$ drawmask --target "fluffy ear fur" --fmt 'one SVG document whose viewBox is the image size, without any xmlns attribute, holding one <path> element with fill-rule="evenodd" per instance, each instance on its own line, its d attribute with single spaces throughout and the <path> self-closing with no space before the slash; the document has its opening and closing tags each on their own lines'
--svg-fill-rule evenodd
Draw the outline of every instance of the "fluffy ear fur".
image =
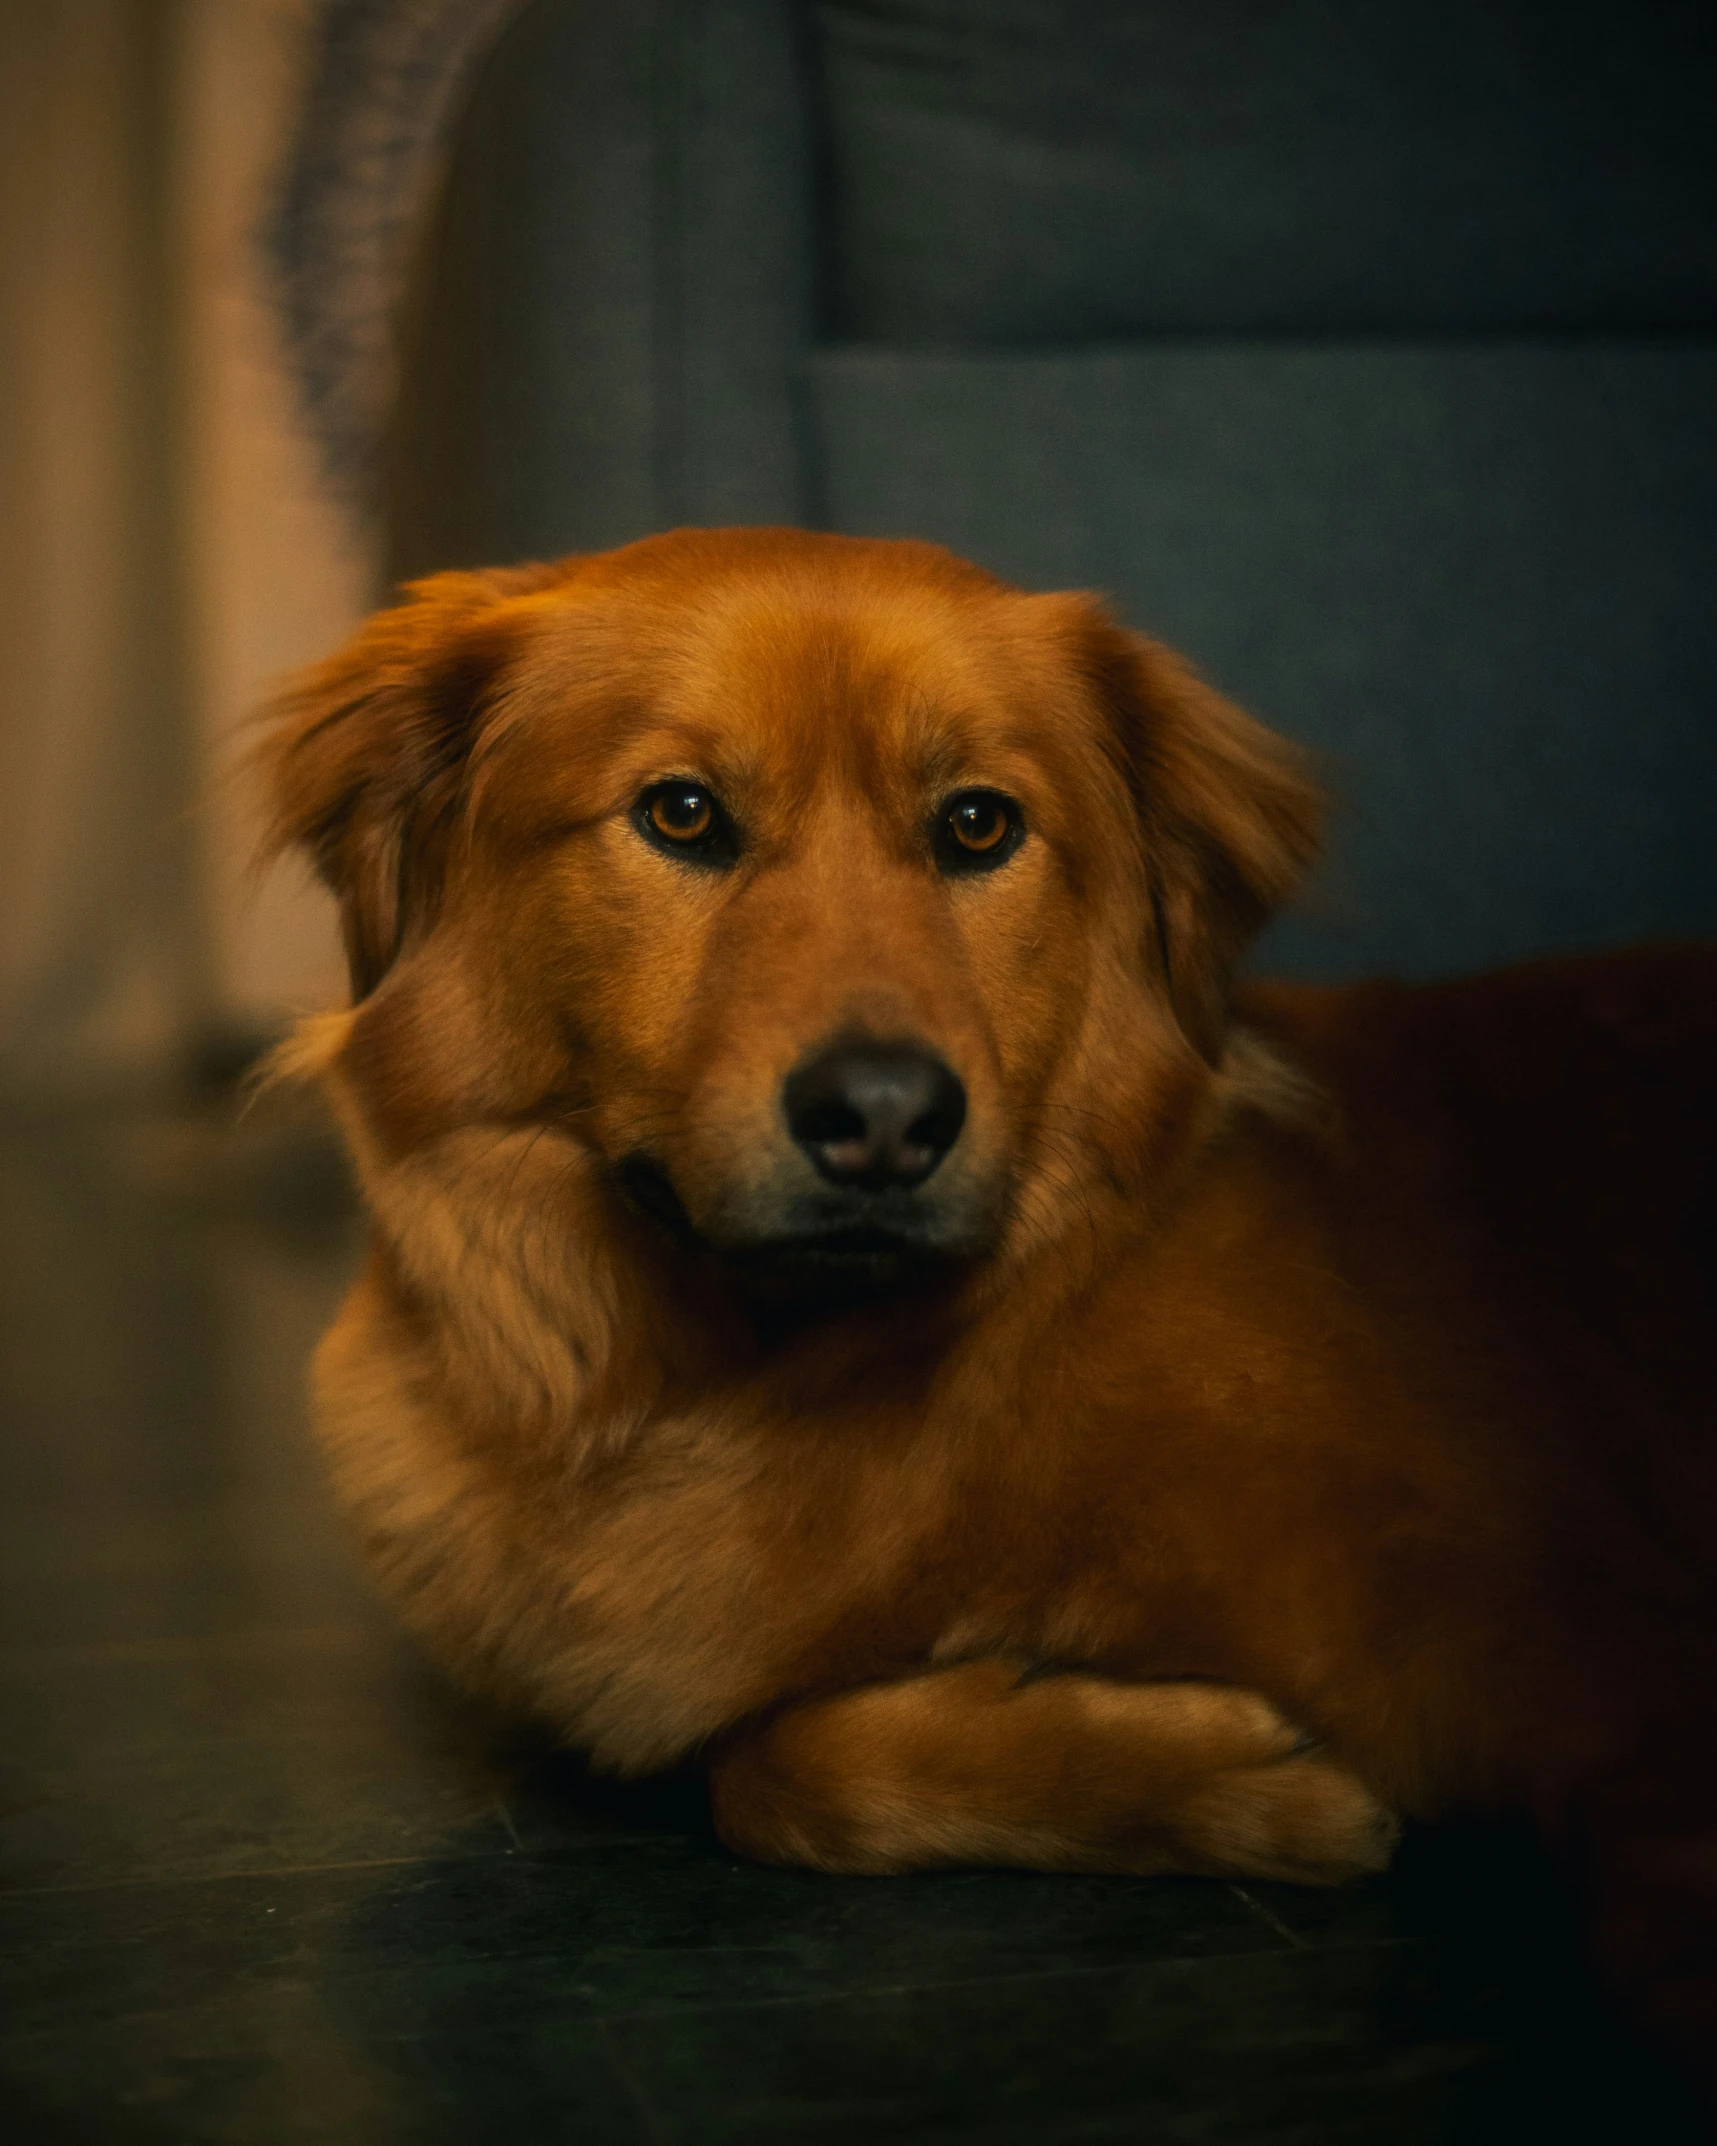
<svg viewBox="0 0 1717 2146">
<path fill-rule="evenodd" d="M 441 848 L 485 701 L 522 622 L 515 600 L 568 576 L 569 564 L 487 572 L 442 574 L 411 585 L 406 602 L 373 616 L 340 651 L 291 682 L 267 712 L 271 726 L 256 755 L 271 803 L 264 855 L 303 846 L 338 900 L 354 1001 L 368 995 L 392 964 L 408 927 L 433 905 Z"/>
<path fill-rule="evenodd" d="M 1172 651 L 1116 625 L 1094 607 L 1086 608 L 1085 656 L 1092 681 L 1109 709 L 1138 812 L 1160 962 L 1172 1004 L 1188 1039 L 1213 1063 L 1221 1054 L 1229 978 L 1240 955 L 1272 913 L 1296 891 L 1320 844 L 1327 804 L 1302 752 L 1229 704 Z"/>
</svg>

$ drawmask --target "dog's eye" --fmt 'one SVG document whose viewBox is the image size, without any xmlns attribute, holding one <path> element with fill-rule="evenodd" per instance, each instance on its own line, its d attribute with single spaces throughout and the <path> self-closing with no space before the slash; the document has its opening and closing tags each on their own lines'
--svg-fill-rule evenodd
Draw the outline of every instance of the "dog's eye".
<svg viewBox="0 0 1717 2146">
<path fill-rule="evenodd" d="M 707 793 L 696 788 L 675 788 L 661 790 L 653 797 L 648 808 L 651 824 L 657 833 L 670 840 L 695 842 L 707 834 L 713 821 L 713 804 Z"/>
<path fill-rule="evenodd" d="M 727 863 L 737 852 L 732 827 L 712 793 L 699 784 L 682 778 L 656 784 L 644 792 L 634 810 L 634 823 L 655 846 L 709 863 Z"/>
<path fill-rule="evenodd" d="M 1008 797 L 990 790 L 975 789 L 958 793 L 944 803 L 935 829 L 938 861 L 944 871 L 989 870 L 1005 861 L 1017 847 L 1024 828 L 1018 808 Z"/>
</svg>

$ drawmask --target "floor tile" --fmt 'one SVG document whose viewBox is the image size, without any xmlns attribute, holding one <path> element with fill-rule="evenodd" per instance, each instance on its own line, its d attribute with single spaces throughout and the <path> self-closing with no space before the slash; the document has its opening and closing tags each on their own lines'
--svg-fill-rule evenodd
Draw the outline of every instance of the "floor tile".
<svg viewBox="0 0 1717 2146">
<path fill-rule="evenodd" d="M 428 1675 L 402 1648 L 338 1628 L 233 1634 L 229 1639 L 51 1652 L 0 1664 L 0 1718 L 10 1724 L 0 1786 L 8 1810 L 0 1885 L 81 1887 L 431 1853 L 495 1805 L 501 1782 L 481 1745 L 455 1735 L 456 1711 L 424 1692 Z M 490 1820 L 496 1846 L 507 1844 L 499 1818 Z"/>
<path fill-rule="evenodd" d="M 718 2008 L 674 2018 L 670 2034 L 660 2014 L 613 2021 L 609 2031 L 668 2135 L 688 2146 L 782 2146 L 808 2138 L 848 2146 L 878 2141 L 970 2141 L 975 2146 L 1121 2140 L 1295 2142 L 1295 2146 L 1515 2145 L 1529 2139 L 1606 2141 L 1632 2135 L 1666 2146 L 1706 2136 L 1694 2116 L 1654 2081 L 1575 2079 L 1569 2069 L 1524 2077 L 1482 2013 L 1441 1989 L 1422 1943 L 1172 1961 L 896 1989 L 832 2002 Z"/>
</svg>

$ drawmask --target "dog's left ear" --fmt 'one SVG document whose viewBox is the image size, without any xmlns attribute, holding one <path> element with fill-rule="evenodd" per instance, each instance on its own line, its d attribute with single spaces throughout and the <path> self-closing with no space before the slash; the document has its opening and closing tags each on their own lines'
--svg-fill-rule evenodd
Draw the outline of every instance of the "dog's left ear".
<svg viewBox="0 0 1717 2146">
<path fill-rule="evenodd" d="M 1212 1063 L 1221 1055 L 1230 978 L 1238 959 L 1269 917 L 1296 892 L 1320 846 L 1327 801 L 1300 750 L 1250 718 L 1207 685 L 1186 662 L 1161 645 L 1122 628 L 1088 602 L 1082 620 L 1082 666 L 1107 710 L 1137 811 L 1159 963 L 1172 1005 L 1189 1040 Z"/>
</svg>

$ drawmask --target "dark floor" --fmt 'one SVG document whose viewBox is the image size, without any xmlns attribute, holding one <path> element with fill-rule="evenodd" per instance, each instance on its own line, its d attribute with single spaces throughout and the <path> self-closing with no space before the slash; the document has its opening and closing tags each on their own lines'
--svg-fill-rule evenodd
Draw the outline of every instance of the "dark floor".
<svg viewBox="0 0 1717 2146">
<path fill-rule="evenodd" d="M 1331 1896 L 1282 1888 L 989 1875 L 841 1882 L 744 1867 L 713 1843 L 694 1787 L 606 1791 L 453 1701 L 371 1606 L 327 1507 L 302 1429 L 301 1365 L 354 1259 L 355 1228 L 327 1151 L 311 1128 L 257 1122 L 236 1136 L 214 1115 L 34 1121 L 0 1127 L 0 1383 L 7 1433 L 0 1473 L 3 1882 L 0 2130 L 7 2140 L 592 2142 L 1239 2141 L 1691 2140 L 1705 2135 L 1668 2083 L 1609 2026 L 1582 1982 L 1554 1893 L 1521 1843 L 1485 1834 L 1413 1841 L 1390 1879 Z"/>
</svg>

